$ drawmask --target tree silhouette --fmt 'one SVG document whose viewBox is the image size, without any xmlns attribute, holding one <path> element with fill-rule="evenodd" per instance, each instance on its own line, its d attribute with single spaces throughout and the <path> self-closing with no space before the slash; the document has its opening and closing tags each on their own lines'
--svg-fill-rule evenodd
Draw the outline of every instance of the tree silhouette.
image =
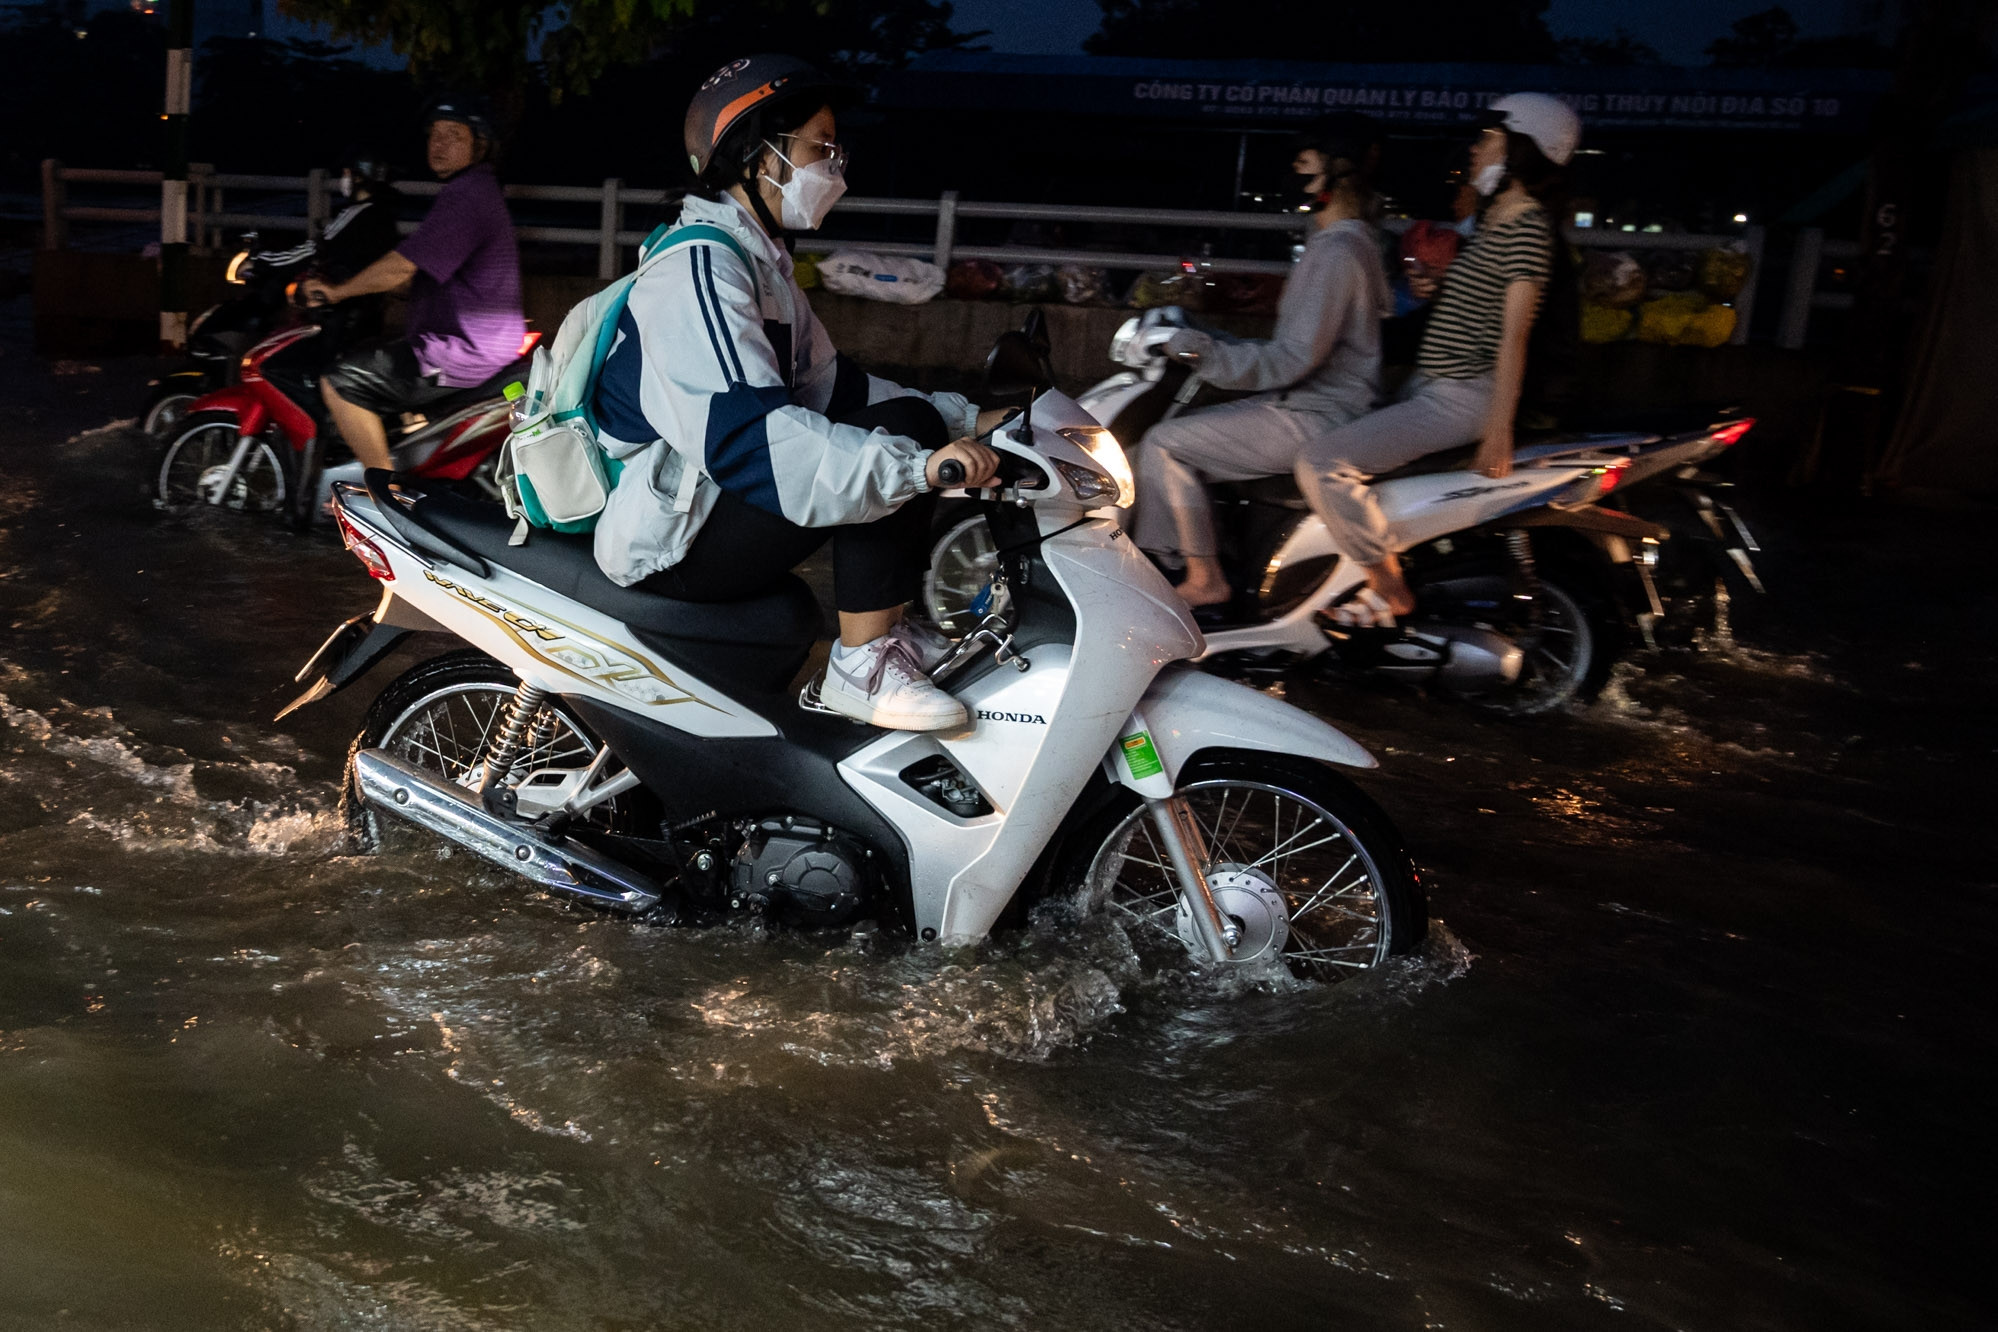
<svg viewBox="0 0 1998 1332">
<path fill-rule="evenodd" d="M 951 30 L 952 6 L 944 0 L 568 0 L 558 5 L 537 0 L 291 0 L 279 0 L 287 16 L 326 25 L 342 39 L 387 43 L 407 58 L 418 80 L 480 87 L 504 98 L 532 79 L 536 65 L 552 99 L 586 91 L 609 70 L 680 52 L 716 51 L 716 62 L 757 50 L 783 50 L 811 56 L 850 70 L 897 65 L 924 51 L 961 46 L 982 34 L 961 35 Z"/>
</svg>

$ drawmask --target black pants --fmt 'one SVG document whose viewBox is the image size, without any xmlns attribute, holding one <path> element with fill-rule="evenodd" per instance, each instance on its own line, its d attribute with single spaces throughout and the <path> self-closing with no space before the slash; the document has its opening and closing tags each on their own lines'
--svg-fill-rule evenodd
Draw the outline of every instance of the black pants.
<svg viewBox="0 0 1998 1332">
<path fill-rule="evenodd" d="M 637 587 L 675 599 L 696 602 L 742 601 L 769 592 L 788 572 L 830 540 L 833 544 L 835 606 L 842 613 L 862 613 L 898 607 L 918 596 L 929 549 L 934 492 L 919 494 L 889 515 L 868 523 L 816 528 L 803 527 L 724 492 L 681 561 L 641 581 Z M 949 443 L 948 432 L 938 412 L 922 399 L 898 397 L 837 418 L 837 423 L 868 429 L 884 429 L 934 450 Z"/>
</svg>

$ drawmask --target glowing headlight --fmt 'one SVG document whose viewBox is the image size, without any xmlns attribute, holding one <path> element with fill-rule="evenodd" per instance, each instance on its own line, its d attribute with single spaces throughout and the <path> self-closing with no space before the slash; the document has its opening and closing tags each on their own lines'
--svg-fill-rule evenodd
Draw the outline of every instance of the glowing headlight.
<svg viewBox="0 0 1998 1332">
<path fill-rule="evenodd" d="M 1105 481 L 1114 483 L 1114 492 L 1108 487 L 1098 493 L 1118 507 L 1130 507 L 1135 501 L 1135 481 L 1123 449 L 1112 433 L 1103 426 L 1087 427 L 1065 427 L 1056 431 L 1059 435 L 1084 451 L 1099 467 Z M 1097 496 L 1086 494 L 1071 481 L 1079 498 L 1090 499 Z M 1066 478 L 1070 468 L 1062 467 L 1063 474 Z"/>
<path fill-rule="evenodd" d="M 226 283 L 240 285 L 245 284 L 245 279 L 241 274 L 243 267 L 250 256 L 247 250 L 236 254 L 230 261 L 225 272 L 224 279 Z"/>
</svg>

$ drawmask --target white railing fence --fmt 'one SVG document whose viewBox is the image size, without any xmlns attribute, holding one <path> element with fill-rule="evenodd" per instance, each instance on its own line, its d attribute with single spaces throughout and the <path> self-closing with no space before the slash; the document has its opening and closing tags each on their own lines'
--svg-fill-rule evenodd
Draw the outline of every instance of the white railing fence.
<svg viewBox="0 0 1998 1332">
<path fill-rule="evenodd" d="M 1278 214 L 964 201 L 952 190 L 935 199 L 843 198 L 835 215 L 934 219 L 929 240 L 829 238 L 827 243 L 860 245 L 883 254 L 922 257 L 947 267 L 956 258 L 1012 263 L 1085 264 L 1104 268 L 1171 271 L 1189 255 L 1114 251 L 1050 246 L 965 244 L 957 236 L 963 220 L 1096 224 L 1194 232 L 1295 232 L 1297 218 Z M 329 173 L 317 168 L 300 177 L 222 173 L 199 163 L 189 170 L 189 234 L 199 244 L 222 249 L 232 231 L 299 231 L 315 238 L 338 202 Z M 647 231 L 627 228 L 627 209 L 663 209 L 678 200 L 677 192 L 631 188 L 615 177 L 597 186 L 506 185 L 506 198 L 522 203 L 595 208 L 593 226 L 520 225 L 516 232 L 523 242 L 594 247 L 599 279 L 614 278 Z M 72 184 L 137 187 L 158 186 L 161 173 L 69 167 L 51 159 L 43 164 L 44 246 L 64 248 L 72 222 L 157 223 L 159 207 L 95 206 L 70 202 Z M 1571 229 L 1566 236 L 1579 246 L 1620 250 L 1743 248 L 1752 262 L 1750 281 L 1734 303 L 1737 317 L 1733 343 L 1746 342 L 1762 277 L 1765 229 L 1751 225 L 1737 236 Z M 1823 259 L 1855 256 L 1857 243 L 1827 240 L 1819 228 L 1800 231 L 1785 287 L 1776 343 L 1786 349 L 1803 347 L 1812 310 L 1849 308 L 1851 295 L 1817 290 Z M 1196 256 L 1210 272 L 1286 274 L 1289 261 Z M 396 188 L 409 197 L 432 197 L 441 187 L 435 182 L 400 182 Z M 232 196 L 251 195 L 266 211 L 231 209 Z M 1390 220 L 1387 228 L 1398 231 L 1409 223 Z"/>
</svg>

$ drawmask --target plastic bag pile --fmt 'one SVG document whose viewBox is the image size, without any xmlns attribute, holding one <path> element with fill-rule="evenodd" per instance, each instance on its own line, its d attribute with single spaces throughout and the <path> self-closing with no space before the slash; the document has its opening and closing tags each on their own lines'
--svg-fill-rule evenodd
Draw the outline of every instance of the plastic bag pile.
<svg viewBox="0 0 1998 1332">
<path fill-rule="evenodd" d="M 1591 250 L 1584 257 L 1581 276 L 1583 342 L 1600 343 L 1630 339 L 1661 344 L 1713 347 L 1728 343 L 1736 328 L 1736 313 L 1731 304 L 1746 287 L 1752 275 L 1751 257 L 1741 248 L 1724 247 L 1700 251 L 1654 251 L 1642 260 L 1629 252 Z"/>
</svg>

